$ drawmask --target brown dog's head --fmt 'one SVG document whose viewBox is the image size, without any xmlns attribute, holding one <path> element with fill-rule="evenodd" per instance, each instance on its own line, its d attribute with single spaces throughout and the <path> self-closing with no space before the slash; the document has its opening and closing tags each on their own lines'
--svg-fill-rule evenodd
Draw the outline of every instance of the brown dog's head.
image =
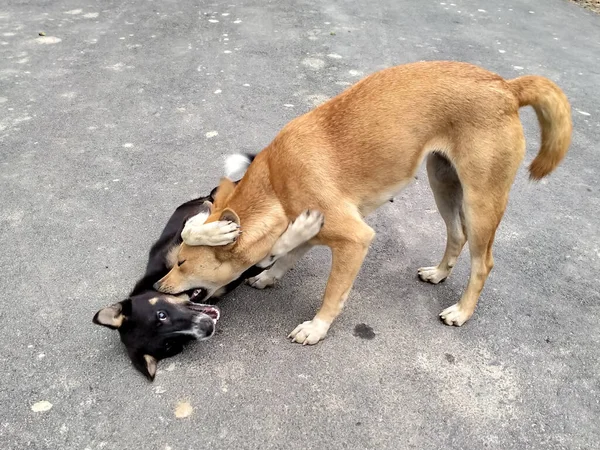
<svg viewBox="0 0 600 450">
<path fill-rule="evenodd" d="M 239 242 L 236 241 L 230 244 L 221 246 L 189 245 L 182 243 L 179 249 L 177 261 L 168 274 L 154 284 L 154 288 L 161 292 L 171 294 L 178 294 L 192 289 L 201 290 L 194 297 L 194 301 L 199 302 L 211 297 L 217 291 L 231 282 L 238 279 L 249 266 L 238 254 Z M 215 200 L 211 210 L 211 214 L 205 222 L 207 224 L 217 221 L 225 221 L 234 223 L 240 226 L 240 219 L 234 211 L 224 206 L 235 190 L 235 183 L 225 177 L 221 182 L 214 196 Z"/>
</svg>

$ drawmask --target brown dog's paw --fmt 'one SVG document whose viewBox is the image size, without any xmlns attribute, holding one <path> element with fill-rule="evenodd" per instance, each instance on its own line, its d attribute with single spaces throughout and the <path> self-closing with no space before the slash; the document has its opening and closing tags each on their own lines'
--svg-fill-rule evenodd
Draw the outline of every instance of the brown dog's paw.
<svg viewBox="0 0 600 450">
<path fill-rule="evenodd" d="M 418 269 L 418 275 L 421 280 L 425 282 L 428 282 L 433 284 L 437 284 L 446 280 L 450 272 L 448 271 L 444 271 L 440 269 L 436 266 L 432 267 L 423 267 Z"/>
<path fill-rule="evenodd" d="M 326 336 L 330 325 L 322 320 L 316 318 L 310 321 L 306 321 L 296 327 L 288 336 L 294 342 L 306 345 L 312 345 L 316 344 Z"/>
<path fill-rule="evenodd" d="M 457 303 L 443 310 L 439 315 L 440 319 L 447 325 L 460 327 L 472 316 L 472 312 L 466 311 Z"/>
<path fill-rule="evenodd" d="M 252 287 L 260 290 L 274 286 L 276 279 L 269 275 L 268 271 L 262 271 L 259 275 L 250 278 L 246 280 L 246 283 Z"/>
<path fill-rule="evenodd" d="M 306 210 L 295 219 L 289 226 L 288 230 L 294 233 L 300 243 L 310 239 L 320 232 L 325 220 L 324 214 L 316 210 Z"/>
</svg>

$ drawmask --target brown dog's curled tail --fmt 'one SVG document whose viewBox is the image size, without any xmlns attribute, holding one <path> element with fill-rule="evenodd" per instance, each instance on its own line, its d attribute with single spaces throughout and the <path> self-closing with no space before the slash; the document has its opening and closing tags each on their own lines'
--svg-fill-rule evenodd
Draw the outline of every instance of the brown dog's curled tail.
<svg viewBox="0 0 600 450">
<path fill-rule="evenodd" d="M 570 103 L 561 89 L 549 79 L 539 76 L 524 76 L 508 81 L 509 87 L 518 100 L 520 107 L 531 105 L 534 108 L 541 128 L 541 147 L 537 155 L 529 166 L 530 178 L 534 180 L 538 180 L 546 176 L 554 170 L 565 156 L 571 142 L 572 126 Z"/>
</svg>

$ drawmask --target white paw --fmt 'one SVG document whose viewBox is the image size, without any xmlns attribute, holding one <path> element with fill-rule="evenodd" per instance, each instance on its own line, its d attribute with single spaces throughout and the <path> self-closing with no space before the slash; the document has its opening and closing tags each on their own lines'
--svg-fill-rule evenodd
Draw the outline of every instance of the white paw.
<svg viewBox="0 0 600 450">
<path fill-rule="evenodd" d="M 319 233 L 324 223 L 324 215 L 320 211 L 314 210 L 305 211 L 293 221 L 288 230 L 298 237 L 300 243 L 307 241 Z"/>
<path fill-rule="evenodd" d="M 272 287 L 276 282 L 276 278 L 270 275 L 268 270 L 265 270 L 258 275 L 250 278 L 246 280 L 246 283 L 252 287 L 258 289 L 264 289 L 268 287 Z"/>
<path fill-rule="evenodd" d="M 208 246 L 218 246 L 231 244 L 238 238 L 241 233 L 239 225 L 234 222 L 228 221 L 220 221 L 212 222 L 207 224 L 196 221 L 193 218 L 187 221 L 181 234 L 184 243 L 191 246 L 207 245 Z"/>
<path fill-rule="evenodd" d="M 325 338 L 330 325 L 319 319 L 316 318 L 311 321 L 306 321 L 296 327 L 288 336 L 292 341 L 305 345 L 313 345 Z"/>
<path fill-rule="evenodd" d="M 423 267 L 418 269 L 418 275 L 421 280 L 427 282 L 434 284 L 437 284 L 445 280 L 448 276 L 450 272 L 442 270 L 436 266 L 434 267 Z"/>
<path fill-rule="evenodd" d="M 461 326 L 471 317 L 472 313 L 464 312 L 458 303 L 443 310 L 439 315 L 442 321 L 447 325 Z"/>
</svg>

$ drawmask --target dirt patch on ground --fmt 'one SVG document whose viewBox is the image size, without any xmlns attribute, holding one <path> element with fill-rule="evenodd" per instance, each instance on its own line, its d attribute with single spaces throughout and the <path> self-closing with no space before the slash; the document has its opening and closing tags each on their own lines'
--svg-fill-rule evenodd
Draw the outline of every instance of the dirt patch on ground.
<svg viewBox="0 0 600 450">
<path fill-rule="evenodd" d="M 600 0 L 570 0 L 570 1 L 595 12 L 600 13 Z"/>
</svg>

